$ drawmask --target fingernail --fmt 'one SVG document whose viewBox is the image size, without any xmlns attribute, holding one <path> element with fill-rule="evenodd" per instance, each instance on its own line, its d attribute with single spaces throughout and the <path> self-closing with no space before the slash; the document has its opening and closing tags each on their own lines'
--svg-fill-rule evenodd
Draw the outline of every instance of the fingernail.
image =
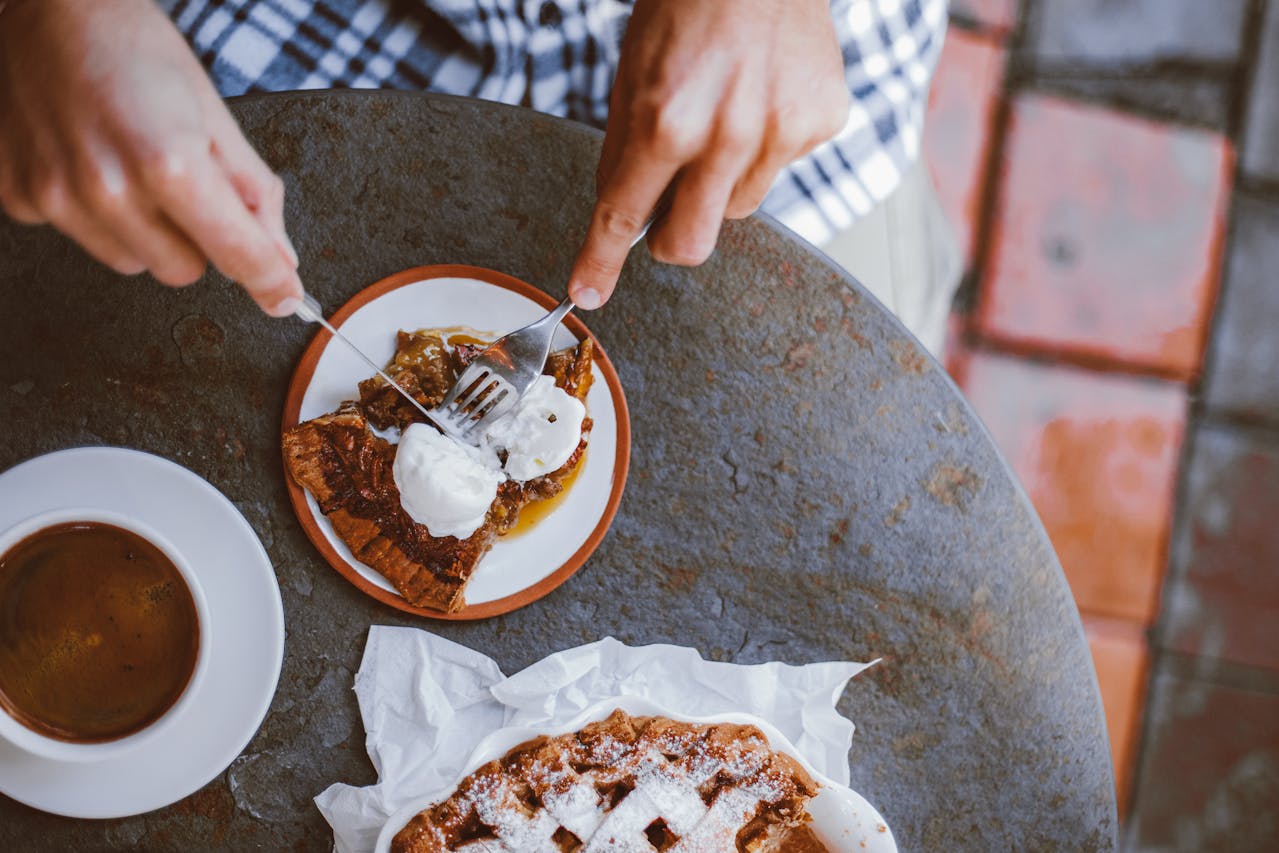
<svg viewBox="0 0 1279 853">
<path fill-rule="evenodd" d="M 295 313 L 302 303 L 300 298 L 293 296 L 289 296 L 280 301 L 269 313 L 275 316 L 280 317 L 290 316 Z"/>
<path fill-rule="evenodd" d="M 573 297 L 573 301 L 576 306 L 587 310 L 597 309 L 603 302 L 600 292 L 592 288 L 586 287 L 577 290 Z"/>
</svg>

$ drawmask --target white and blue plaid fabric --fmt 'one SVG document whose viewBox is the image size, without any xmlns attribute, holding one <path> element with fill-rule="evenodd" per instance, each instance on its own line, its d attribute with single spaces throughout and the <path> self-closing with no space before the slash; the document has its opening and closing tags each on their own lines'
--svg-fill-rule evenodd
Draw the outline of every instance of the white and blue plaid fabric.
<svg viewBox="0 0 1279 853">
<path fill-rule="evenodd" d="M 466 95 L 529 107 L 603 128 L 622 35 L 632 10 L 628 0 L 161 0 L 225 97 L 251 92 L 338 87 L 414 89 Z M 792 165 L 779 178 L 762 207 L 807 239 L 820 245 L 888 197 L 919 152 L 928 83 L 938 57 L 946 24 L 946 0 L 832 0 L 831 9 L 843 51 L 852 104 L 847 125 L 836 138 Z"/>
</svg>

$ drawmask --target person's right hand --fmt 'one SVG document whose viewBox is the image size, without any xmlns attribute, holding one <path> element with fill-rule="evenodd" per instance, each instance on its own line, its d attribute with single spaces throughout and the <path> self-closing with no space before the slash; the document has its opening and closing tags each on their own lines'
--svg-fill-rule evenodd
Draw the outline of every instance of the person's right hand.
<svg viewBox="0 0 1279 853">
<path fill-rule="evenodd" d="M 286 235 L 283 217 L 283 184 L 250 146 L 184 40 L 152 0 L 14 0 L 0 15 L 0 204 L 17 221 L 34 224 L 48 222 L 73 238 L 96 258 L 126 276 L 147 270 L 165 285 L 184 285 L 199 279 L 208 261 L 243 286 L 264 311 L 279 316 L 292 313 L 302 292 L 295 253 Z"/>
</svg>

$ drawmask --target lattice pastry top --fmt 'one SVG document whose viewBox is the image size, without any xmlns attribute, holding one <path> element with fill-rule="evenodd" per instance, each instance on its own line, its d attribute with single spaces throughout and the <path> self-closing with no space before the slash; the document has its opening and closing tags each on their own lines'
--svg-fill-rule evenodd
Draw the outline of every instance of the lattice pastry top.
<svg viewBox="0 0 1279 853">
<path fill-rule="evenodd" d="M 441 853 L 446 850 L 473 853 L 630 853 L 729 853 L 778 849 L 778 838 L 807 821 L 806 802 L 816 793 L 817 784 L 793 758 L 773 750 L 756 727 L 729 724 L 695 725 L 658 717 L 631 717 L 618 709 L 606 720 L 588 725 L 576 733 L 526 742 L 467 776 L 447 799 L 420 812 L 393 838 L 392 853 Z"/>
</svg>

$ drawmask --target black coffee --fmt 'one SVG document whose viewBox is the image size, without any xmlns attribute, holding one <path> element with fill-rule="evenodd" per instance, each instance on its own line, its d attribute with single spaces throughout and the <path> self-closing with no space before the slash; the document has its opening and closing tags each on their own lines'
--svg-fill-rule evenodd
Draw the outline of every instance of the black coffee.
<svg viewBox="0 0 1279 853">
<path fill-rule="evenodd" d="M 199 623 L 192 594 L 179 570 L 159 548 L 131 531 L 100 522 L 71 522 L 48 527 L 25 538 L 0 557 L 0 707 L 35 732 L 68 742 L 101 742 L 134 734 L 160 717 L 176 702 L 190 681 L 199 651 Z"/>
</svg>

